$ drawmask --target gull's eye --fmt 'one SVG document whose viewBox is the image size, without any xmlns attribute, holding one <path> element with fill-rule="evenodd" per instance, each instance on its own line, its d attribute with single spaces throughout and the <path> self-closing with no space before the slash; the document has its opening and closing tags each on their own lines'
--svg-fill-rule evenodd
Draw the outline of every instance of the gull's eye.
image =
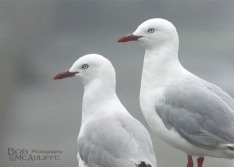
<svg viewBox="0 0 234 167">
<path fill-rule="evenodd" d="M 86 69 L 90 66 L 87 64 L 86 64 L 82 65 L 83 70 L 84 69 Z"/>
<path fill-rule="evenodd" d="M 156 30 L 153 28 L 149 28 L 148 31 L 150 33 L 152 33 Z"/>
</svg>

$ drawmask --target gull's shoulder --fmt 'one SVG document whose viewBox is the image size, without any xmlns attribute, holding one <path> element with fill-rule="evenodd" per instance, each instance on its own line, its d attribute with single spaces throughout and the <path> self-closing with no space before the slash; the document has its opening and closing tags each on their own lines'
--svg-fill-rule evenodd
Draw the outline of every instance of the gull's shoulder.
<svg viewBox="0 0 234 167">
<path fill-rule="evenodd" d="M 218 97 L 222 101 L 225 103 L 234 111 L 234 99 L 226 92 L 220 87 L 217 85 L 199 77 L 188 71 L 185 71 L 183 74 L 184 78 L 177 82 L 175 82 L 175 85 L 179 85 L 184 89 L 194 89 L 194 87 L 196 91 L 200 92 L 200 91 L 208 93 L 210 95 Z"/>
<path fill-rule="evenodd" d="M 143 161 L 147 164 L 149 164 L 153 167 L 155 167 L 156 162 L 153 149 L 152 143 L 146 129 L 134 118 L 129 114 L 121 112 L 112 114 L 109 114 L 98 119 L 87 122 L 83 130 L 83 134 L 79 136 L 78 140 L 78 144 L 79 154 L 82 160 L 87 163 L 94 163 L 99 165 L 97 166 L 105 166 L 106 159 L 115 166 L 128 166 L 132 164 L 138 165 Z"/>
</svg>

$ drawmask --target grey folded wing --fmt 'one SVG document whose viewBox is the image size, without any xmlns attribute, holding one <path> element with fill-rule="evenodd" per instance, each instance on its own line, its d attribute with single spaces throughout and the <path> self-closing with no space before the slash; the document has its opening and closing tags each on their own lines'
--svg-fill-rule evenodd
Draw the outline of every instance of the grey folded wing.
<svg viewBox="0 0 234 167">
<path fill-rule="evenodd" d="M 206 82 L 201 84 L 190 82 L 185 83 L 172 85 L 166 88 L 165 93 L 165 99 L 159 103 L 157 103 L 155 108 L 157 113 L 161 118 L 167 128 L 168 129 L 172 129 L 176 131 L 186 140 L 196 146 L 210 149 L 214 149 L 222 144 L 227 144 L 234 143 L 234 100 L 219 88 L 213 85 Z"/>
<path fill-rule="evenodd" d="M 78 145 L 79 155 L 84 162 L 90 167 L 129 167 L 134 166 L 149 167 L 153 167 L 157 166 L 146 159 L 151 158 L 155 159 L 154 154 L 153 147 L 148 133 L 144 127 L 142 131 L 142 127 L 141 123 L 139 128 L 137 123 L 135 126 L 131 123 L 132 119 L 127 119 L 123 122 L 115 119 L 106 119 L 98 120 L 87 125 L 86 126 L 86 131 L 84 135 L 78 139 Z M 128 125 L 130 121 L 130 126 Z M 126 122 L 126 124 L 123 123 Z"/>
</svg>

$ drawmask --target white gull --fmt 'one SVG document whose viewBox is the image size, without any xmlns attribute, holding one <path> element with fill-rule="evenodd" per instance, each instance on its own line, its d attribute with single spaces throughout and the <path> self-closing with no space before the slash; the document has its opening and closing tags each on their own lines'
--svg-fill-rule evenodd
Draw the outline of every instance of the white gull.
<svg viewBox="0 0 234 167">
<path fill-rule="evenodd" d="M 193 163 L 192 156 L 197 156 L 198 167 L 202 167 L 204 156 L 220 157 L 225 158 L 234 158 L 234 100 L 225 92 L 221 88 L 198 77 L 186 70 L 180 63 L 178 58 L 179 42 L 179 38 L 176 29 L 172 23 L 164 19 L 156 18 L 145 21 L 137 28 L 133 34 L 126 35 L 118 39 L 118 42 L 137 41 L 146 49 L 142 74 L 140 97 L 140 103 L 143 114 L 151 129 L 163 140 L 174 147 L 184 151 L 188 157 L 188 162 L 187 167 L 192 167 Z"/>
<path fill-rule="evenodd" d="M 84 90 L 82 110 L 82 119 L 81 126 L 77 141 L 78 141 L 78 154 L 77 156 L 80 167 L 152 167 L 156 167 L 156 160 L 151 139 L 149 134 L 145 127 L 137 120 L 133 117 L 132 117 L 119 100 L 116 94 L 116 81 L 114 68 L 109 60 L 100 55 L 94 54 L 90 54 L 82 57 L 77 60 L 68 71 L 57 74 L 53 79 L 61 79 L 74 76 L 78 77 L 82 82 L 84 86 Z"/>
</svg>

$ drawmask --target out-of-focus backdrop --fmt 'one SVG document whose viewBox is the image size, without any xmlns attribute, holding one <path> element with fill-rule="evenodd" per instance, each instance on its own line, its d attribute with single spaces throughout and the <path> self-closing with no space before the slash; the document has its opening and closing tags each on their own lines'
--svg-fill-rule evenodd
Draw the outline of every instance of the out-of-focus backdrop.
<svg viewBox="0 0 234 167">
<path fill-rule="evenodd" d="M 52 79 L 55 74 L 68 69 L 78 57 L 88 53 L 100 53 L 109 59 L 115 67 L 117 75 L 117 93 L 122 102 L 133 116 L 138 119 L 149 129 L 141 113 L 138 100 L 144 51 L 136 42 L 126 43 L 117 43 L 116 39 L 122 35 L 133 32 L 139 24 L 147 19 L 158 17 L 170 20 L 177 28 L 180 38 L 180 61 L 188 70 L 205 79 L 218 85 L 234 97 L 234 7 L 234 1 L 220 0 L 187 1 L 183 0 L 114 1 L 42 0 L 0 0 L 0 53 L 1 57 L 0 64 L 1 117 L 0 124 L 1 154 L 0 167 L 51 167 L 78 166 L 76 157 L 77 151 L 76 139 L 79 131 L 83 90 L 81 83 L 76 78 L 57 81 Z M 157 157 L 158 167 L 181 166 L 186 166 L 186 157 L 184 153 L 169 146 L 160 140 L 155 134 L 151 133 Z M 234 167 L 234 160 L 206 158 L 204 166 L 221 167 L 219 166 Z M 34 149 L 43 151 L 50 150 L 59 150 L 63 153 L 56 153 L 57 159 L 43 159 L 44 155 L 52 156 L 54 153 L 31 153 Z M 39 156 L 40 160 L 36 157 L 30 159 L 30 156 Z"/>
</svg>

